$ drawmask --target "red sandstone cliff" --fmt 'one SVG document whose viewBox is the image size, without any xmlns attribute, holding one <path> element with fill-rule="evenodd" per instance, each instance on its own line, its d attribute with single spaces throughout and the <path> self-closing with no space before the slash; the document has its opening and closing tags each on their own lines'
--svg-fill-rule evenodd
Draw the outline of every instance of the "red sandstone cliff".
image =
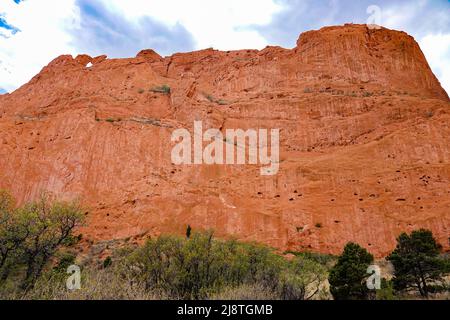
<svg viewBox="0 0 450 320">
<path fill-rule="evenodd" d="M 347 241 L 356 241 L 378 256 L 388 253 L 393 247 L 398 233 L 421 227 L 431 228 L 444 247 L 449 248 L 450 224 L 450 111 L 449 98 L 431 71 L 417 43 L 405 33 L 385 29 L 371 30 L 361 25 L 348 25 L 307 32 L 300 36 L 297 47 L 291 50 L 275 47 L 258 50 L 222 52 L 210 49 L 163 58 L 151 50 L 142 51 L 135 59 L 115 59 L 62 56 L 54 60 L 27 84 L 9 95 L 0 95 L 0 188 L 9 188 L 20 201 L 30 200 L 43 190 L 49 190 L 64 198 L 81 197 L 89 209 L 86 226 L 82 231 L 86 238 L 95 241 L 149 236 L 167 232 L 183 233 L 188 223 L 195 229 L 212 227 L 219 236 L 233 236 L 243 240 L 257 240 L 282 249 L 339 253 Z M 259 166 L 176 166 L 171 164 L 171 133 L 176 128 L 192 128 L 194 120 L 202 120 L 206 128 L 280 128 L 281 158 L 279 175 L 260 177 Z M 149 90 L 164 84 L 171 86 L 170 95 Z M 91 61 L 93 68 L 85 67 Z"/>
</svg>

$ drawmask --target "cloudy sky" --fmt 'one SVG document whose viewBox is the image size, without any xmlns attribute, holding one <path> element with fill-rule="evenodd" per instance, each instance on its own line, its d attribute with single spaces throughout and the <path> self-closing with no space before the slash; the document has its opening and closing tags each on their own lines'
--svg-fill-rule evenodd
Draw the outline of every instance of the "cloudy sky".
<svg viewBox="0 0 450 320">
<path fill-rule="evenodd" d="M 144 48 L 152 48 L 163 55 L 212 47 L 223 50 L 251 48 L 261 49 L 267 45 L 278 45 L 289 48 L 294 47 L 299 34 L 304 31 L 348 22 L 359 23 L 375 22 L 391 29 L 404 30 L 416 38 L 425 54 L 433 70 L 446 90 L 450 93 L 450 0 L 360 0 L 188 0 L 0 0 L 0 92 L 11 92 L 28 81 L 54 58 L 62 54 L 77 54 L 86 53 L 92 56 L 106 54 L 110 57 L 131 57 Z"/>
</svg>

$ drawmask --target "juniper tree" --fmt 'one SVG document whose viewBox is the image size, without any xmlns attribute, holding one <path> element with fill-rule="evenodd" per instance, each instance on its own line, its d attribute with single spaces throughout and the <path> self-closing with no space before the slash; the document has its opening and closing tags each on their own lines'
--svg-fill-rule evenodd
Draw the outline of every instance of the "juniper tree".
<svg viewBox="0 0 450 320">
<path fill-rule="evenodd" d="M 397 248 L 386 258 L 391 261 L 395 269 L 393 281 L 395 290 L 408 290 L 413 289 L 418 290 L 422 297 L 428 297 L 430 290 L 430 284 L 441 280 L 446 271 L 445 268 L 445 262 L 439 255 L 441 251 L 441 247 L 434 238 L 432 232 L 428 230 L 423 229 L 414 231 L 409 235 L 405 233 L 401 234 L 397 239 Z"/>
</svg>

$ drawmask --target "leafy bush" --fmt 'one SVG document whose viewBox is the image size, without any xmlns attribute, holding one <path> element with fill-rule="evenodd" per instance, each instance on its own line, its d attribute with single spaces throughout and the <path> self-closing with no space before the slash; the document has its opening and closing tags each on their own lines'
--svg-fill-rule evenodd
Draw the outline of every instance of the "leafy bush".
<svg viewBox="0 0 450 320">
<path fill-rule="evenodd" d="M 204 97 L 210 102 L 215 103 L 222 106 L 231 104 L 229 102 L 229 101 L 222 99 L 216 99 L 213 95 L 205 93 L 203 93 Z"/>
<path fill-rule="evenodd" d="M 392 281 L 389 281 L 383 278 L 381 281 L 381 289 L 376 291 L 376 299 L 379 300 L 396 300 L 399 298 L 395 296 L 394 290 L 394 286 Z"/>
<path fill-rule="evenodd" d="M 300 258 L 296 258 L 291 262 L 274 253 L 268 248 L 258 245 L 239 243 L 235 241 L 222 241 L 214 240 L 211 233 L 202 234 L 194 232 L 189 239 L 173 237 L 162 237 L 149 241 L 142 247 L 133 252 L 124 263 L 122 272 L 139 283 L 144 283 L 147 290 L 166 293 L 168 297 L 176 299 L 201 299 L 218 294 L 224 289 L 231 290 L 245 286 L 261 286 L 268 292 L 291 299 L 310 299 L 316 296 L 321 290 L 320 286 L 326 277 L 326 270 L 314 261 Z"/>
<path fill-rule="evenodd" d="M 208 94 L 207 93 L 206 97 L 208 101 L 212 102 L 216 102 L 216 100 L 212 95 Z"/>
<path fill-rule="evenodd" d="M 154 87 L 149 91 L 156 93 L 170 94 L 171 92 L 171 88 L 167 85 L 164 85 L 160 86 Z"/>
<path fill-rule="evenodd" d="M 220 100 L 217 100 L 217 104 L 221 105 L 224 106 L 222 105 L 227 105 L 230 103 L 227 101 L 222 99 L 218 99 Z"/>
<path fill-rule="evenodd" d="M 327 272 L 326 267 L 308 259 L 299 257 L 295 259 L 290 263 L 288 265 L 288 272 L 283 272 L 281 276 L 281 299 L 286 300 L 308 300 L 317 296 L 323 299 L 324 295 L 324 291 L 322 286 L 327 276 Z"/>
<path fill-rule="evenodd" d="M 0 192 L 0 262 L 1 282 L 5 282 L 10 276 L 22 276 L 22 288 L 32 287 L 34 283 L 39 277 L 49 261 L 53 258 L 58 249 L 73 243 L 72 230 L 83 222 L 82 208 L 76 203 L 52 201 L 48 195 L 44 194 L 36 201 L 17 209 L 12 206 L 14 202 L 9 194 L 5 192 Z"/>
</svg>

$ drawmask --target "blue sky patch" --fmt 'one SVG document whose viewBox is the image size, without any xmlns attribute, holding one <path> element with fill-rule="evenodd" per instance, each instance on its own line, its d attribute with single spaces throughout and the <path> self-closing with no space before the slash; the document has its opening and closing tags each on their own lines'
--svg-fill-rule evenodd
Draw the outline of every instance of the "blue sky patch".
<svg viewBox="0 0 450 320">
<path fill-rule="evenodd" d="M 4 28 L 4 29 L 12 31 L 13 34 L 18 33 L 16 32 L 20 31 L 19 29 L 7 23 L 6 19 L 2 16 L 0 14 L 0 28 Z"/>
<path fill-rule="evenodd" d="M 12 25 L 8 24 L 5 17 L 0 13 L 0 28 L 2 28 L 11 31 L 13 35 L 14 34 L 20 31 L 20 30 Z M 18 4 L 24 0 L 14 0 L 15 3 Z"/>
</svg>

